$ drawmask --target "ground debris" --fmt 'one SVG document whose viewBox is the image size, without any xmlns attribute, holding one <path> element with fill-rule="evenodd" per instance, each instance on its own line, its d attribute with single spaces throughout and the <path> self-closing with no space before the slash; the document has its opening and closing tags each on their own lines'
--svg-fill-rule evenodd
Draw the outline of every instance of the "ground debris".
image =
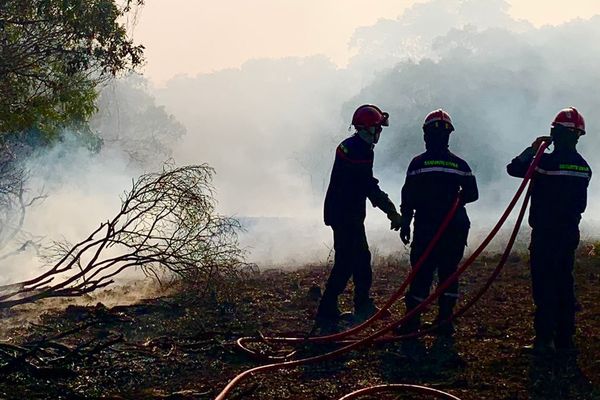
<svg viewBox="0 0 600 400">
<path fill-rule="evenodd" d="M 103 303 L 88 306 L 71 306 L 61 310 L 48 311 L 35 323 L 5 331 L 0 341 L 0 394 L 0 398 L 15 399 L 31 398 L 212 399 L 236 374 L 260 364 L 236 350 L 235 339 L 246 336 L 285 334 L 302 335 L 312 330 L 311 316 L 318 302 L 316 282 L 324 282 L 328 274 L 327 266 L 313 266 L 291 272 L 273 271 L 252 275 L 225 300 L 218 297 L 200 299 L 187 292 L 107 308 Z M 532 305 L 525 257 L 516 257 L 488 294 L 458 323 L 455 340 L 450 343 L 426 337 L 412 349 L 401 343 L 378 346 L 351 353 L 332 361 L 252 378 L 236 389 L 231 399 L 336 399 L 353 390 L 381 383 L 409 383 L 426 385 L 450 392 L 464 400 L 541 399 L 579 400 L 600 399 L 600 340 L 600 306 L 597 301 L 597 281 L 587 279 L 597 268 L 593 258 L 580 258 L 576 269 L 578 296 L 582 311 L 578 315 L 577 343 L 581 351 L 579 357 L 553 362 L 535 359 L 521 351 L 532 336 Z M 375 269 L 374 291 L 380 302 L 395 289 L 406 275 L 406 268 L 387 263 Z M 494 266 L 494 256 L 487 256 L 487 265 L 477 263 L 463 280 L 462 289 L 465 299 L 480 286 Z M 313 345 L 299 348 L 299 357 L 325 352 L 326 347 Z M 351 310 L 351 296 L 348 292 L 342 299 L 341 308 Z M 395 315 L 403 313 L 402 305 L 392 308 Z M 435 317 L 435 306 L 426 319 Z M 265 346 L 258 344 L 253 347 L 259 352 Z M 275 351 L 267 345 L 264 351 Z"/>
</svg>

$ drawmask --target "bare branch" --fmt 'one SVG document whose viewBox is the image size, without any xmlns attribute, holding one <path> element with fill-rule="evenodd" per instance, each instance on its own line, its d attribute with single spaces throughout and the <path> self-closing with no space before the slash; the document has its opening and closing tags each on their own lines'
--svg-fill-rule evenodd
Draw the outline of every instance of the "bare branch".
<svg viewBox="0 0 600 400">
<path fill-rule="evenodd" d="M 73 245 L 62 242 L 55 243 L 50 258 L 55 261 L 48 271 L 33 279 L 15 285 L 0 287 L 0 309 L 52 297 L 67 297 L 80 296 L 111 284 L 114 278 L 124 270 L 137 267 L 147 274 L 158 279 L 163 273 L 178 277 L 187 282 L 213 287 L 226 277 L 234 276 L 246 265 L 243 260 L 244 252 L 238 247 L 237 234 L 241 227 L 238 221 L 215 213 L 214 189 L 211 185 L 213 169 L 206 165 L 175 168 L 169 165 L 160 173 L 146 174 L 133 182 L 131 190 L 125 193 L 120 210 L 114 218 L 102 224 L 84 240 Z"/>
</svg>

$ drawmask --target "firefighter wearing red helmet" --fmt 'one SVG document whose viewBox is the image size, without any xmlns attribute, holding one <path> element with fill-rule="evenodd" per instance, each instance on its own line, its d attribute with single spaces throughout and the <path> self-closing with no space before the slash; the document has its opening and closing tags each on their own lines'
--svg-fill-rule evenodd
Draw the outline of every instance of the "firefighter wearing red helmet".
<svg viewBox="0 0 600 400">
<path fill-rule="evenodd" d="M 380 110 L 377 106 L 368 104 L 357 107 L 352 119 L 352 124 L 356 130 L 354 135 L 342 141 L 337 148 L 333 167 L 324 205 L 324 223 L 333 229 L 335 257 L 334 263 L 316 314 L 317 323 L 323 327 L 334 328 L 341 313 L 338 308 L 338 297 L 344 290 L 348 281 L 352 276 L 354 284 L 354 302 L 355 316 L 359 319 L 365 319 L 377 311 L 370 296 L 370 289 L 372 281 L 371 258 L 366 236 L 364 222 L 366 215 L 366 199 L 386 213 L 391 222 L 391 229 L 398 230 L 400 226 L 400 216 L 387 194 L 380 189 L 377 179 L 373 177 L 374 146 L 378 141 L 383 128 L 388 125 L 389 114 Z"/>
<path fill-rule="evenodd" d="M 437 271 L 439 282 L 443 282 L 455 272 L 464 252 L 470 224 L 464 205 L 478 200 L 478 190 L 475 177 L 466 161 L 448 151 L 450 135 L 454 128 L 450 115 L 441 108 L 428 114 L 424 121 L 423 128 L 426 151 L 413 159 L 409 165 L 401 196 L 401 239 L 406 245 L 411 241 L 411 222 L 414 216 L 414 237 L 411 244 L 410 261 L 413 266 L 424 252 L 458 195 L 461 191 L 461 204 L 440 240 L 415 276 L 405 297 L 407 313 L 417 307 L 429 294 L 434 275 Z M 437 319 L 440 324 L 437 334 L 452 335 L 454 328 L 451 322 L 446 322 L 452 314 L 458 297 L 458 282 L 454 282 L 439 298 L 438 303 L 439 307 Z M 414 332 L 420 327 L 420 314 L 417 314 L 398 329 L 398 333 L 403 334 Z"/>
<path fill-rule="evenodd" d="M 543 141 L 551 142 L 554 147 L 552 152 L 543 154 L 533 177 L 529 221 L 531 227 L 530 260 L 533 298 L 535 305 L 534 327 L 535 331 L 535 338 L 532 346 L 528 346 L 534 353 L 545 355 L 558 351 L 562 352 L 575 350 L 574 344 L 576 300 L 574 290 L 573 268 L 575 253 L 580 238 L 579 224 L 587 203 L 587 190 L 592 172 L 586 160 L 578 153 L 576 146 L 580 137 L 585 134 L 585 122 L 583 117 L 575 107 L 562 109 L 557 115 L 551 125 L 550 136 L 540 136 L 507 166 L 507 172 L 512 176 L 523 178 L 537 150 Z"/>
</svg>

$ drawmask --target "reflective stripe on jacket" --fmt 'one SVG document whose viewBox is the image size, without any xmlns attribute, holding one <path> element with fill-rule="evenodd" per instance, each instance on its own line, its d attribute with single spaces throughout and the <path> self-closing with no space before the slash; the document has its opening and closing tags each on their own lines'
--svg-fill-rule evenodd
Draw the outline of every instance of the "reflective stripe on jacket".
<svg viewBox="0 0 600 400">
<path fill-rule="evenodd" d="M 575 150 L 555 150 L 551 153 L 543 154 L 533 176 L 529 221 L 530 227 L 554 230 L 577 230 L 581 219 L 581 214 L 585 211 L 587 203 L 587 188 L 592 175 L 591 168 L 582 156 Z M 523 178 L 536 152 L 532 148 L 528 148 L 507 166 L 507 172 L 512 176 Z"/>
<path fill-rule="evenodd" d="M 450 226 L 458 228 L 468 228 L 470 224 L 464 204 L 478 200 L 478 190 L 475 177 L 469 166 L 463 159 L 445 149 L 437 151 L 427 151 L 415 157 L 409 165 L 405 182 L 402 191 L 402 197 L 401 212 L 403 216 L 410 218 L 414 215 L 415 221 L 415 232 L 424 229 L 428 231 L 436 229 L 450 209 L 460 189 L 462 189 L 462 203 L 455 216 Z"/>
<path fill-rule="evenodd" d="M 395 208 L 387 194 L 380 189 L 377 179 L 373 177 L 373 170 L 374 154 L 373 147 L 358 136 L 355 135 L 344 140 L 337 148 L 330 180 L 325 199 L 324 210 L 324 221 L 326 225 L 333 225 L 363 223 L 366 215 L 366 199 L 369 198 L 373 205 L 380 208 L 386 213 Z"/>
</svg>

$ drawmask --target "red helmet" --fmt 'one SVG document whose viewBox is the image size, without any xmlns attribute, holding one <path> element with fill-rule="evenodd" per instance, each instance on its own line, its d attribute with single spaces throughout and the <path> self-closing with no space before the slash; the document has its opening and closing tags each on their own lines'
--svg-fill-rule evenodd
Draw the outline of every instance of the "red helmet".
<svg viewBox="0 0 600 400">
<path fill-rule="evenodd" d="M 358 128 L 360 127 L 365 128 L 376 126 L 388 126 L 389 113 L 383 112 L 380 108 L 374 105 L 366 104 L 357 108 L 353 115 L 352 121 L 352 125 Z"/>
<path fill-rule="evenodd" d="M 429 113 L 425 118 L 423 125 L 423 129 L 424 128 L 433 124 L 436 127 L 442 127 L 451 132 L 455 130 L 450 116 L 447 112 L 441 109 L 439 109 Z"/>
<path fill-rule="evenodd" d="M 558 125 L 578 130 L 581 136 L 585 134 L 585 121 L 582 115 L 573 107 L 569 107 L 560 111 L 556 116 L 553 121 L 551 126 L 554 127 L 558 126 Z"/>
</svg>

